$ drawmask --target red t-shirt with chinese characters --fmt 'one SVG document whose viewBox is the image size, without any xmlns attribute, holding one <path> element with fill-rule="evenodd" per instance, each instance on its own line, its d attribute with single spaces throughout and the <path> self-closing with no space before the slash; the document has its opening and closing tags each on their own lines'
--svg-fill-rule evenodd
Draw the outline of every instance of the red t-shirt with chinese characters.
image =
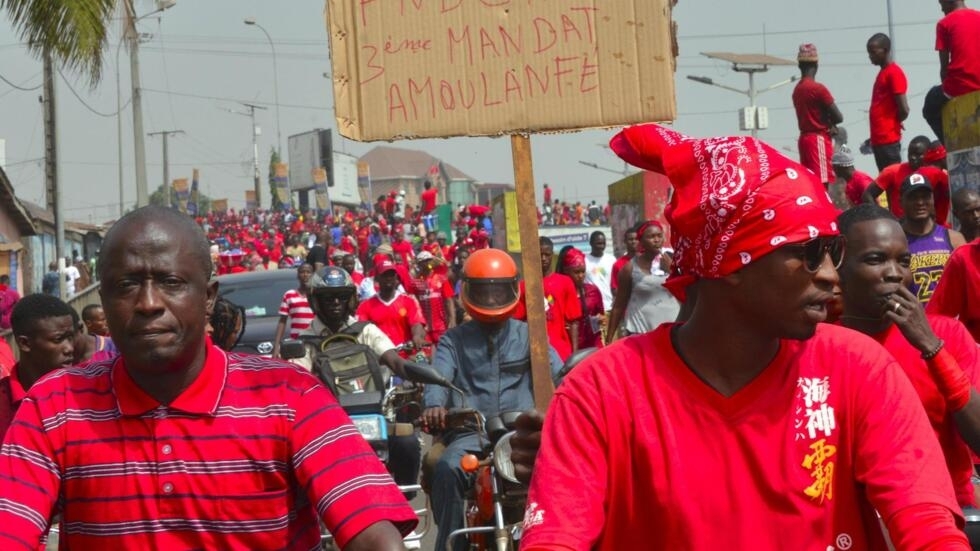
<svg viewBox="0 0 980 551">
<path fill-rule="evenodd" d="M 958 318 L 967 328 L 976 342 L 980 343 L 980 238 L 966 245 L 954 249 L 944 268 L 942 276 L 926 308 L 929 313 Z"/>
<path fill-rule="evenodd" d="M 937 23 L 935 50 L 940 51 L 948 51 L 950 57 L 945 79 L 942 84 L 943 91 L 951 97 L 957 97 L 980 89 L 980 40 L 976 37 L 980 36 L 980 11 L 966 8 L 961 8 L 952 12 Z"/>
<path fill-rule="evenodd" d="M 437 191 L 435 188 L 431 188 L 422 192 L 420 197 L 421 199 L 421 209 L 423 214 L 428 214 L 436 209 Z"/>
<path fill-rule="evenodd" d="M 561 383 L 548 410 L 527 503 L 522 541 L 522 551 L 561 550 L 620 551 L 626 549 L 664 550 L 715 551 L 723 549 L 806 550 L 886 550 L 875 508 L 886 521 L 908 506 L 931 503 L 960 514 L 939 446 L 913 387 L 884 349 L 868 337 L 840 327 L 819 323 L 815 336 L 806 341 L 784 340 L 771 364 L 733 396 L 725 397 L 704 383 L 676 354 L 669 335 L 676 324 L 663 324 L 652 332 L 623 339 L 587 358 Z"/>
<path fill-rule="evenodd" d="M 870 139 L 872 145 L 886 145 L 901 141 L 902 123 L 898 117 L 898 110 L 895 98 L 896 95 L 906 94 L 908 86 L 906 75 L 897 63 L 891 63 L 879 71 L 874 83 L 869 114 L 870 128 Z"/>
<path fill-rule="evenodd" d="M 960 506 L 975 506 L 972 481 L 973 463 L 970 449 L 960 436 L 951 412 L 947 409 L 945 399 L 937 387 L 926 363 L 921 357 L 921 352 L 908 342 L 897 325 L 892 324 L 885 332 L 871 336 L 888 350 L 905 372 L 920 398 L 943 451 Z M 975 388 L 980 388 L 980 367 L 978 363 L 977 346 L 964 326 L 957 321 L 943 316 L 929 315 L 928 320 L 936 336 L 944 341 L 944 347 L 956 360 Z"/>
<path fill-rule="evenodd" d="M 418 301 L 414 297 L 398 292 L 390 302 L 383 301 L 379 295 L 375 295 L 360 304 L 357 310 L 357 320 L 371 322 L 390 338 L 396 346 L 411 341 L 412 337 L 411 327 L 416 324 L 426 324 Z"/>
<path fill-rule="evenodd" d="M 553 272 L 542 279 L 545 301 L 546 327 L 550 344 L 564 362 L 572 354 L 572 342 L 567 326 L 581 318 L 583 314 L 581 306 L 574 283 L 570 277 Z M 520 291 L 521 297 L 514 318 L 526 321 L 527 317 L 525 299 L 526 293 L 523 279 L 520 283 Z"/>
<path fill-rule="evenodd" d="M 809 77 L 803 77 L 795 87 L 792 96 L 793 103 L 797 116 L 800 133 L 813 132 L 826 133 L 829 129 L 825 116 L 826 109 L 834 103 L 834 99 L 826 86 Z"/>
<path fill-rule="evenodd" d="M 875 181 L 876 185 L 887 193 L 889 210 L 898 218 L 902 218 L 904 214 L 901 204 L 900 188 L 903 182 L 913 171 L 908 162 L 891 165 L 883 169 Z M 938 167 L 927 165 L 921 167 L 914 172 L 922 175 L 928 179 L 933 189 L 933 193 L 936 219 L 938 223 L 946 225 L 948 218 L 950 206 L 950 199 L 948 173 Z"/>
</svg>

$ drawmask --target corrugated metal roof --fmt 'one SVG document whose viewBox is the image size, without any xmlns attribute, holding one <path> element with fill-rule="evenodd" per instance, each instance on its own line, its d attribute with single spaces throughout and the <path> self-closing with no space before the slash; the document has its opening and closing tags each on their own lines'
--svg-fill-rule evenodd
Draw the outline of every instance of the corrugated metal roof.
<svg viewBox="0 0 980 551">
<path fill-rule="evenodd" d="M 765 54 L 739 54 L 727 52 L 702 52 L 703 56 L 724 61 L 739 65 L 778 65 L 783 66 L 788 65 L 793 66 L 798 65 L 796 61 L 772 56 Z"/>
</svg>

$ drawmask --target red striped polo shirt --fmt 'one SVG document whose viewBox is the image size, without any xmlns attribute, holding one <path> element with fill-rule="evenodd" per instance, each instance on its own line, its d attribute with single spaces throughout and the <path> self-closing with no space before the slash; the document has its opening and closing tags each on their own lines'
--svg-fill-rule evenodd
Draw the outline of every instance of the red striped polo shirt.
<svg viewBox="0 0 980 551">
<path fill-rule="evenodd" d="M 302 294 L 296 289 L 290 289 L 285 292 L 279 309 L 279 315 L 288 317 L 289 329 L 288 338 L 294 339 L 313 322 L 315 315 L 309 304 L 307 297 Z"/>
<path fill-rule="evenodd" d="M 372 523 L 388 519 L 405 535 L 415 526 L 418 520 L 384 468 L 332 396 L 313 376 L 291 364 L 249 355 L 228 354 L 209 344 L 206 363 L 196 380 L 169 405 L 162 405 L 139 388 L 128 374 L 121 359 L 57 371 L 34 385 L 21 405 L 0 452 L 0 549 L 36 549 L 52 516 L 62 511 L 62 543 L 73 549 L 269 549 L 308 550 L 319 547 L 318 516 L 342 546 Z"/>
</svg>

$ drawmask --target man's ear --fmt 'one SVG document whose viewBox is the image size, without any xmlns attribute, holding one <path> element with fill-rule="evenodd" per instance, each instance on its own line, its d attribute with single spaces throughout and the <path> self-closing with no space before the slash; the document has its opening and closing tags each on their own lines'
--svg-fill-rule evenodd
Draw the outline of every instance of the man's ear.
<svg viewBox="0 0 980 551">
<path fill-rule="evenodd" d="M 16 343 L 21 354 L 30 353 L 31 349 L 30 341 L 30 337 L 26 335 L 16 335 L 15 338 Z"/>
<path fill-rule="evenodd" d="M 206 313 L 209 318 L 213 311 L 214 305 L 218 296 L 218 290 L 219 284 L 216 279 L 211 279 L 207 285 Z"/>
</svg>

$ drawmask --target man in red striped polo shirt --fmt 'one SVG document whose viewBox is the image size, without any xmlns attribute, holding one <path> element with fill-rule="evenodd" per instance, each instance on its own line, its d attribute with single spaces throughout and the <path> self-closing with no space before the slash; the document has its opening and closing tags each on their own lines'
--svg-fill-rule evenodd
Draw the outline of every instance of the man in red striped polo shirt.
<svg viewBox="0 0 980 551">
<path fill-rule="evenodd" d="M 418 521 L 388 474 L 331 395 L 313 376 L 290 364 L 248 355 L 226 354 L 205 338 L 205 316 L 217 294 L 205 237 L 191 218 L 166 208 L 146 206 L 123 217 L 107 233 L 100 256 L 101 299 L 121 357 L 57 372 L 34 384 L 21 405 L 0 452 L 0 538 L 2 549 L 37 549 L 53 515 L 62 514 L 62 543 L 73 549 L 314 549 L 320 541 L 319 518 L 344 550 L 402 550 L 402 538 Z"/>
</svg>

